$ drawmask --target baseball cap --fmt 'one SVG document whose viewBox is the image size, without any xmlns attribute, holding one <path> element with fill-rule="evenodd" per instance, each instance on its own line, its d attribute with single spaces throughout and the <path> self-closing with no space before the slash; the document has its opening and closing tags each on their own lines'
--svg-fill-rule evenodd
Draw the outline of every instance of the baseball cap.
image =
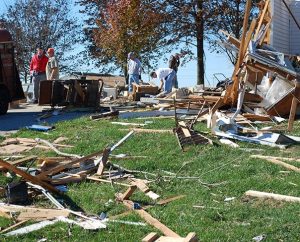
<svg viewBox="0 0 300 242">
<path fill-rule="evenodd" d="M 52 53 L 50 52 L 54 53 L 54 48 L 48 48 L 47 52 L 50 53 L 48 52 Z"/>
</svg>

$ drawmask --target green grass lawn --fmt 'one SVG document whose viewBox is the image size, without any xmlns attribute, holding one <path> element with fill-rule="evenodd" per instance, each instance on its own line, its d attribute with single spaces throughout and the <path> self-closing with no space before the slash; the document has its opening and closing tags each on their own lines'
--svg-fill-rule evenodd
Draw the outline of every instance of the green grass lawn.
<svg viewBox="0 0 300 242">
<path fill-rule="evenodd" d="M 299 176 L 296 172 L 282 173 L 285 168 L 260 159 L 252 159 L 249 155 L 257 154 L 290 157 L 300 157 L 299 145 L 285 150 L 246 143 L 239 143 L 242 148 L 261 149 L 260 151 L 247 151 L 239 149 L 235 149 L 222 145 L 214 146 L 204 145 L 194 146 L 185 152 L 181 152 L 175 135 L 169 134 L 151 134 L 139 133 L 133 135 L 121 146 L 115 150 L 113 154 L 125 153 L 130 155 L 147 156 L 147 158 L 116 160 L 110 161 L 129 169 L 154 173 L 155 176 L 141 174 L 138 178 L 146 178 L 154 181 L 149 187 L 163 198 L 180 195 L 187 196 L 163 206 L 156 205 L 146 211 L 184 238 L 189 232 L 196 232 L 201 241 L 253 241 L 252 238 L 262 234 L 266 235 L 266 241 L 300 241 L 300 205 L 295 203 L 283 202 L 269 200 L 249 199 L 243 195 L 248 189 L 294 196 L 300 196 L 300 182 Z M 85 117 L 71 121 L 56 123 L 56 129 L 47 134 L 33 131 L 21 130 L 13 136 L 21 137 L 40 138 L 52 141 L 61 136 L 69 137 L 67 144 L 74 145 L 74 148 L 63 149 L 64 152 L 85 155 L 98 151 L 109 145 L 113 145 L 129 132 L 120 130 L 125 126 L 113 125 L 108 120 L 92 121 Z M 149 233 L 157 230 L 150 226 L 138 226 L 115 223 L 109 223 L 107 229 L 96 231 L 89 231 L 76 226 L 72 226 L 62 223 L 58 223 L 54 225 L 20 237 L 7 237 L 1 236 L 1 241 L 37 241 L 45 237 L 49 241 L 107 241 L 134 242 L 139 241 Z M 99 214 L 104 211 L 110 215 L 117 215 L 127 210 L 124 205 L 115 202 L 115 193 L 126 191 L 124 187 L 90 181 L 85 181 L 80 183 L 68 185 L 68 196 L 88 214 Z M 155 119 L 148 118 L 154 122 L 144 128 L 153 129 L 173 129 L 175 120 L 170 119 Z M 141 192 L 135 192 L 131 199 L 144 204 L 154 203 Z M 35 149 L 27 153 L 41 156 L 55 156 L 54 152 Z M 129 221 L 144 222 L 138 215 L 132 213 L 118 219 Z M 178 177 L 199 177 L 199 179 L 189 180 L 176 178 L 172 179 L 164 177 L 168 175 L 165 171 L 176 173 Z M 41 197 L 33 202 L 38 206 L 45 205 L 52 206 L 45 198 Z M 14 222 L 0 217 L 0 227 L 5 228 Z M 300 123 L 295 121 L 295 128 L 293 135 L 300 135 Z M 199 124 L 195 128 L 208 132 L 204 124 Z M 1 176 L 0 183 L 5 186 L 8 179 Z M 136 122 L 142 122 L 146 120 L 133 119 L 125 121 Z M 234 199 L 225 203 L 224 198 L 234 197 Z M 194 205 L 204 206 L 204 208 L 193 208 Z M 300 167 L 295 161 L 289 163 Z M 207 186 L 206 182 L 217 186 Z"/>
</svg>

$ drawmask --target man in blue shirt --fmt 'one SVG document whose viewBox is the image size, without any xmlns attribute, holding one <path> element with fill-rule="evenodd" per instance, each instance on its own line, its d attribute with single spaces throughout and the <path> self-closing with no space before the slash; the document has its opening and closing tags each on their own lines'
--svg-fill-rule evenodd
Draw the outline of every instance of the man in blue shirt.
<svg viewBox="0 0 300 242">
<path fill-rule="evenodd" d="M 140 60 L 137 58 L 136 57 L 134 52 L 130 52 L 128 55 L 127 70 L 128 70 L 129 80 L 128 78 L 129 86 L 129 93 L 131 93 L 133 88 L 132 87 L 132 83 L 134 82 L 138 84 L 139 84 L 139 77 L 141 74 L 142 69 Z"/>
</svg>

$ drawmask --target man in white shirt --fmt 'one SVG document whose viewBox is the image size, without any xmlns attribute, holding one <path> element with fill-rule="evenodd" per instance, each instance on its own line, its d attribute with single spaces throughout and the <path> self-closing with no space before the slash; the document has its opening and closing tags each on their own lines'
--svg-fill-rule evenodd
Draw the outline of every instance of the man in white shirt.
<svg viewBox="0 0 300 242">
<path fill-rule="evenodd" d="M 153 79 L 157 79 L 156 78 L 161 81 L 161 84 L 160 89 L 165 93 L 170 93 L 172 90 L 172 86 L 175 79 L 176 73 L 173 69 L 169 68 L 160 68 L 150 73 L 150 77 Z"/>
<path fill-rule="evenodd" d="M 58 80 L 59 78 L 59 69 L 58 62 L 54 54 L 54 50 L 53 48 L 49 48 L 47 51 L 49 57 L 48 62 L 46 68 L 46 74 L 47 80 Z"/>
<path fill-rule="evenodd" d="M 128 81 L 129 85 L 129 92 L 132 92 L 132 83 L 134 82 L 138 84 L 139 84 L 139 77 L 141 74 L 142 69 L 140 60 L 137 58 L 133 52 L 131 52 L 128 54 L 128 58 L 127 67 L 129 77 Z"/>
</svg>

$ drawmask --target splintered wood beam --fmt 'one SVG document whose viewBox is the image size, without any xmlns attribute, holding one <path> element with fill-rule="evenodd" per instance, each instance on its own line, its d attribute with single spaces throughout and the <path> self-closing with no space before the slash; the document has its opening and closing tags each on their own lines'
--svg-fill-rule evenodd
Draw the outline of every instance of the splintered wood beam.
<svg viewBox="0 0 300 242">
<path fill-rule="evenodd" d="M 292 131 L 293 130 L 293 126 L 295 118 L 297 108 L 298 104 L 298 99 L 294 96 L 293 95 L 292 103 L 290 111 L 289 119 L 288 124 L 288 131 Z"/>
<path fill-rule="evenodd" d="M 280 201 L 295 202 L 299 202 L 300 204 L 300 197 L 296 197 L 292 196 L 283 195 L 271 193 L 257 191 L 249 190 L 250 191 L 246 191 L 245 195 L 247 196 L 261 198 L 268 199 L 272 199 Z"/>
<path fill-rule="evenodd" d="M 180 199 L 184 197 L 186 197 L 186 195 L 181 195 L 173 197 L 158 201 L 157 204 L 160 205 L 164 205 L 170 202 Z"/>
<path fill-rule="evenodd" d="M 98 170 L 97 171 L 97 175 L 102 175 L 106 166 L 110 153 L 111 149 L 110 147 L 106 148 L 105 148 L 103 152 L 102 158 L 99 164 Z"/>
<path fill-rule="evenodd" d="M 239 50 L 237 62 L 236 62 L 232 77 L 233 83 L 230 88 L 226 89 L 225 99 L 225 103 L 234 103 L 237 98 L 237 94 L 239 79 L 236 74 L 240 68 L 241 65 L 244 58 L 244 50 L 246 46 L 246 40 L 247 30 L 249 19 L 251 8 L 251 0 L 247 0 L 243 24 L 243 30 L 241 38 L 241 42 Z"/>
<path fill-rule="evenodd" d="M 267 23 L 265 29 L 265 31 L 264 31 L 260 41 L 259 43 L 260 47 L 263 43 L 265 39 L 265 37 L 267 34 L 271 24 L 272 18 L 271 18 L 270 22 Z"/>
<path fill-rule="evenodd" d="M 276 159 L 270 158 L 266 158 L 262 156 L 258 155 L 251 155 L 252 158 L 258 158 L 263 159 L 275 164 L 280 165 L 290 170 L 294 171 L 298 173 L 300 173 L 300 168 L 297 167 L 286 163 L 282 161 Z"/>
<path fill-rule="evenodd" d="M 237 70 L 242 62 L 243 56 L 243 52 L 245 44 L 246 37 L 248 24 L 251 8 L 251 0 L 247 0 L 245 12 L 243 24 L 243 32 L 241 38 L 241 42 L 239 52 L 237 64 L 235 69 Z"/>
<path fill-rule="evenodd" d="M 254 38 L 255 39 L 257 38 L 261 28 L 263 21 L 265 18 L 268 8 L 270 1 L 271 0 L 267 0 L 265 3 L 263 10 L 260 15 L 259 18 L 258 26 L 255 33 Z"/>
<path fill-rule="evenodd" d="M 94 153 L 93 153 L 78 159 L 76 159 L 65 164 L 54 167 L 54 168 L 41 173 L 35 177 L 41 178 L 44 177 L 48 175 L 52 175 L 58 173 L 63 170 L 69 168 L 73 165 L 87 160 L 91 158 L 102 154 L 102 151 L 98 151 Z"/>
<path fill-rule="evenodd" d="M 293 161 L 300 162 L 300 159 L 298 158 L 283 157 L 267 156 L 259 155 L 255 155 L 255 158 L 268 159 L 274 159 L 278 160 Z"/>
<path fill-rule="evenodd" d="M 213 115 L 218 109 L 219 108 L 224 105 L 224 99 L 223 98 L 219 98 L 212 108 L 210 112 L 210 115 Z"/>
<path fill-rule="evenodd" d="M 255 29 L 257 23 L 257 19 L 253 19 L 250 26 L 249 30 L 246 37 L 244 48 L 242 51 L 243 51 L 242 53 L 242 57 L 244 58 L 246 54 L 249 44 L 252 38 L 253 33 Z"/>
<path fill-rule="evenodd" d="M 143 209 L 135 209 L 134 212 L 138 213 L 145 221 L 156 228 L 161 231 L 164 235 L 177 238 L 181 238 L 180 236 L 169 228 L 153 217 Z M 132 201 L 128 200 L 124 200 L 123 203 L 125 206 L 132 210 L 133 208 L 134 203 Z"/>
<path fill-rule="evenodd" d="M 122 201 L 128 199 L 129 199 L 130 196 L 134 193 L 137 188 L 135 185 L 130 186 L 123 194 L 119 194 L 121 195 L 117 198 L 120 199 Z"/>
<path fill-rule="evenodd" d="M 32 160 L 37 159 L 37 156 L 32 155 L 27 157 L 25 157 L 8 163 L 10 163 L 10 164 L 15 166 L 19 166 L 19 165 Z M 2 167 L 0 167 L 0 170 L 4 168 Z"/>
<path fill-rule="evenodd" d="M 252 36 L 254 32 L 255 28 L 257 24 L 257 20 L 255 19 L 253 19 L 250 26 L 249 30 L 245 38 L 245 42 L 242 50 L 241 48 L 240 51 L 241 55 L 240 56 L 241 58 L 239 66 L 236 66 L 237 69 L 235 71 L 237 72 L 239 68 L 242 63 L 242 59 L 244 59 L 246 55 L 249 44 L 252 38 Z M 239 81 L 238 74 L 236 73 L 234 73 L 234 77 L 235 75 L 236 79 L 234 79 L 233 89 L 231 95 L 232 93 L 232 99 L 234 100 L 236 99 L 238 86 Z"/>
<path fill-rule="evenodd" d="M 9 170 L 15 173 L 20 176 L 27 181 L 31 182 L 34 184 L 39 185 L 48 190 L 57 194 L 61 194 L 61 192 L 57 189 L 51 185 L 47 183 L 42 181 L 38 178 L 27 173 L 12 165 L 0 159 L 0 165 Z"/>
<path fill-rule="evenodd" d="M 27 222 L 28 221 L 30 220 L 24 220 L 19 222 L 18 222 L 13 225 L 8 227 L 5 229 L 0 231 L 1 235 L 2 234 L 12 229 L 21 225 L 22 224 Z"/>
</svg>

